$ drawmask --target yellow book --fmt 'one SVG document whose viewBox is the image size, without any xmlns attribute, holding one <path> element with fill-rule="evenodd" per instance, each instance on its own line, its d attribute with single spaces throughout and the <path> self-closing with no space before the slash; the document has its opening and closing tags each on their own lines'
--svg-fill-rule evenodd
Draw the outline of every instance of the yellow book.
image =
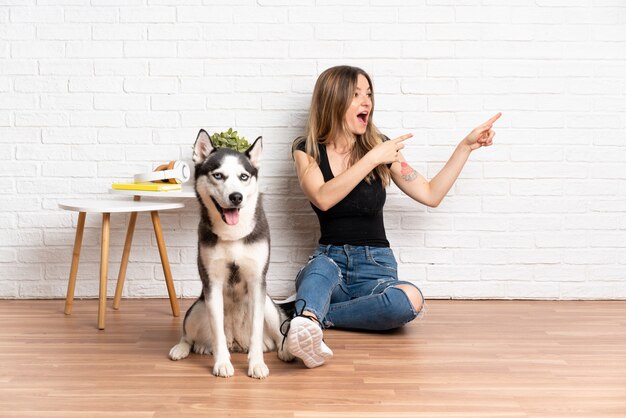
<svg viewBox="0 0 626 418">
<path fill-rule="evenodd" d="M 162 183 L 146 182 L 142 182 L 138 183 L 116 183 L 112 184 L 112 189 L 125 190 L 136 190 L 151 191 L 160 192 L 173 191 L 177 191 L 181 190 L 181 184 Z"/>
</svg>

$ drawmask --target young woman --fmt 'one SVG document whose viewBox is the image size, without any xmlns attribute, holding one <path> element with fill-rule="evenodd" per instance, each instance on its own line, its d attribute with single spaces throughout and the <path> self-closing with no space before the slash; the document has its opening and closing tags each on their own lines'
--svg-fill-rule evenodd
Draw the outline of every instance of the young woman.
<svg viewBox="0 0 626 418">
<path fill-rule="evenodd" d="M 387 241 L 383 221 L 383 208 L 386 196 L 385 187 L 392 181 L 407 195 L 418 202 L 431 207 L 437 207 L 452 186 L 472 151 L 484 146 L 490 146 L 495 135 L 491 125 L 500 117 L 501 112 L 470 132 L 458 145 L 447 163 L 433 179 L 428 181 L 407 164 L 401 152 L 412 133 L 390 140 L 380 133 L 373 123 L 374 99 L 371 78 L 361 69 L 348 66 L 338 66 L 326 70 L 320 75 L 314 88 L 309 115 L 306 136 L 296 139 L 293 146 L 293 156 L 300 185 L 318 217 L 321 230 L 319 246 L 298 274 L 296 280 L 299 313 L 292 319 L 286 337 L 290 352 L 303 360 L 307 367 L 318 367 L 334 354 L 323 340 L 323 328 L 333 327 L 368 330 L 385 330 L 399 327 L 416 318 L 425 303 L 421 292 L 413 283 L 398 280 L 396 261 Z"/>
</svg>

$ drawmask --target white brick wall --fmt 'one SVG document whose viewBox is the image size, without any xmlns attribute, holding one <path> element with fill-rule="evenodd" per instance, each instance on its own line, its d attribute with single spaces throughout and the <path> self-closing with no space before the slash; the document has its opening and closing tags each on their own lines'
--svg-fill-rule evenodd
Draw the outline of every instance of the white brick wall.
<svg viewBox="0 0 626 418">
<path fill-rule="evenodd" d="M 443 205 L 430 210 L 402 196 L 395 186 L 389 189 L 386 217 L 388 235 L 400 263 L 400 277 L 416 282 L 428 297 L 483 298 L 626 298 L 626 4 L 619 1 L 582 0 L 578 1 L 383 0 L 133 1 L 0 1 L 0 251 L 0 298 L 59 298 L 65 295 L 77 215 L 57 210 L 56 203 L 65 198 L 106 195 L 110 184 L 151 168 L 152 163 L 180 158 L 189 161 L 192 143 L 199 128 L 215 131 L 234 127 L 247 137 L 265 136 L 262 188 L 273 234 L 269 292 L 278 297 L 292 292 L 294 276 L 317 240 L 316 219 L 298 187 L 288 152 L 292 139 L 301 132 L 316 75 L 332 65 L 360 65 L 373 76 L 377 98 L 377 124 L 390 136 L 413 132 L 404 154 L 429 178 L 435 175 L 467 131 L 501 110 L 494 147 L 475 152 Z M 186 209 L 162 215 L 178 295 L 194 298 L 200 289 L 196 268 L 197 203 L 189 200 Z M 167 295 L 149 217 L 140 215 L 128 272 L 126 297 L 154 297 Z M 100 218 L 88 216 L 76 293 L 79 298 L 97 296 Z M 128 216 L 113 214 L 109 292 L 114 289 Z"/>
</svg>

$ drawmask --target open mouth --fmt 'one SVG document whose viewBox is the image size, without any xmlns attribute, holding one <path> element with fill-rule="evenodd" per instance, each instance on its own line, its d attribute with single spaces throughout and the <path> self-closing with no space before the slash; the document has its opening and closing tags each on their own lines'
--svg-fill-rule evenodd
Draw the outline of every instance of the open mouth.
<svg viewBox="0 0 626 418">
<path fill-rule="evenodd" d="M 369 112 L 368 111 L 364 111 L 358 114 L 357 113 L 357 117 L 363 125 L 367 125 L 368 120 L 369 116 Z"/>
<path fill-rule="evenodd" d="M 240 208 L 222 208 L 212 196 L 211 198 L 214 204 L 220 214 L 222 219 L 226 224 L 231 225 L 236 225 L 239 220 L 239 214 Z"/>
</svg>

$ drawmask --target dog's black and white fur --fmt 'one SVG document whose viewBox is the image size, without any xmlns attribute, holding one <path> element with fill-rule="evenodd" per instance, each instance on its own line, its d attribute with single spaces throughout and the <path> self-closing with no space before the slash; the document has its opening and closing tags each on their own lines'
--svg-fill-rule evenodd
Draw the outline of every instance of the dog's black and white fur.
<svg viewBox="0 0 626 418">
<path fill-rule="evenodd" d="M 284 361 L 292 361 L 293 357 L 281 343 L 280 327 L 287 315 L 266 295 L 266 277 L 270 254 L 270 234 L 258 189 L 258 173 L 262 148 L 262 137 L 258 138 L 243 154 L 227 148 L 215 148 L 206 131 L 200 130 L 195 143 L 193 159 L 195 166 L 195 189 L 201 209 L 201 217 L 198 230 L 198 267 L 203 286 L 202 294 L 186 313 L 181 341 L 171 349 L 169 355 L 173 361 L 187 357 L 191 350 L 200 354 L 213 353 L 215 361 L 213 371 L 215 376 L 230 377 L 235 373 L 230 358 L 230 351 L 248 352 L 248 375 L 255 378 L 265 378 L 270 374 L 263 358 L 263 352 L 278 350 L 278 357 Z"/>
</svg>

